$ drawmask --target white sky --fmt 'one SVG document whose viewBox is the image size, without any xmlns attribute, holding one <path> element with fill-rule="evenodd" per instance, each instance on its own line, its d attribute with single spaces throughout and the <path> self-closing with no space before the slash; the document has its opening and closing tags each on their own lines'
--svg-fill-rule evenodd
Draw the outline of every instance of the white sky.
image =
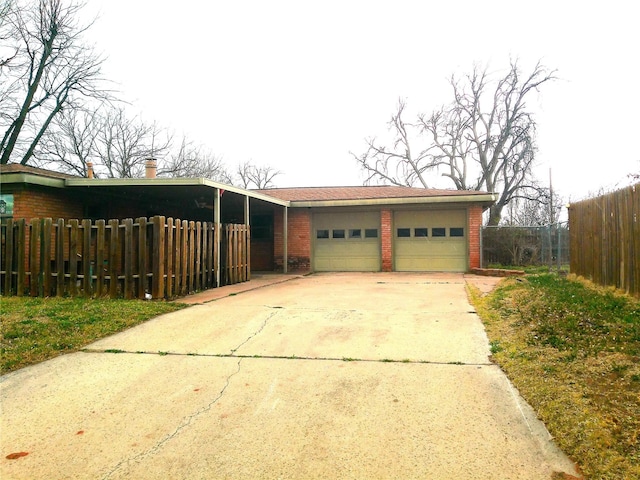
<svg viewBox="0 0 640 480">
<path fill-rule="evenodd" d="M 636 142 L 640 128 L 640 47 L 639 9 L 632 0 L 586 1 L 409 1 L 199 0 L 88 0 L 87 11 L 101 14 L 88 35 L 107 56 L 104 75 L 117 83 L 122 96 L 133 103 L 132 112 L 140 111 L 145 120 L 155 121 L 206 145 L 231 165 L 247 160 L 277 168 L 285 173 L 276 179 L 277 186 L 361 185 L 362 176 L 349 152 L 363 153 L 367 136 L 385 136 L 388 121 L 400 97 L 407 99 L 409 113 L 426 112 L 451 101 L 448 76 L 470 71 L 475 61 L 497 70 L 507 67 L 510 56 L 518 58 L 527 71 L 539 59 L 562 79 L 544 86 L 540 96 L 527 101 L 538 114 L 538 174 L 546 183 L 552 167 L 554 188 L 568 200 L 578 200 L 603 187 L 608 189 L 628 184 L 627 174 L 640 171 L 640 155 Z"/>
</svg>

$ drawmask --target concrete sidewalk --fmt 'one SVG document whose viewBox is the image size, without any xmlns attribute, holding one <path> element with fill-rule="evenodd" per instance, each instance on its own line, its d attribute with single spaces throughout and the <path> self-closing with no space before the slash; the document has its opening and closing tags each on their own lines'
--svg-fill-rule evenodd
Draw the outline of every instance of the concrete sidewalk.
<svg viewBox="0 0 640 480">
<path fill-rule="evenodd" d="M 488 345 L 482 325 L 465 297 L 465 276 L 438 274 L 330 274 L 301 277 L 211 301 L 169 314 L 95 343 L 82 352 L 61 357 L 2 377 L 2 452 L 0 478 L 327 478 L 548 479 L 558 470 L 576 475 L 572 463 L 555 447 L 545 429 L 498 368 L 488 361 Z M 21 452 L 29 454 L 11 461 L 5 456 Z"/>
</svg>

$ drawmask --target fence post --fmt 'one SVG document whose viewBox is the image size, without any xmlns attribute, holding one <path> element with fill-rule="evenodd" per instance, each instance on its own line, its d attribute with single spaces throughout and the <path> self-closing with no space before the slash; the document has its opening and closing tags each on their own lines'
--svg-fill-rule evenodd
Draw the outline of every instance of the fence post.
<svg viewBox="0 0 640 480">
<path fill-rule="evenodd" d="M 70 229 L 70 239 L 69 243 L 70 247 L 69 252 L 70 285 L 70 292 L 71 296 L 77 296 L 78 268 L 78 244 L 79 222 L 76 218 L 69 221 Z"/>
<path fill-rule="evenodd" d="M 118 286 L 119 282 L 118 278 L 119 270 L 119 265 L 118 258 L 120 250 L 119 237 L 119 222 L 116 218 L 109 220 L 110 237 L 109 244 L 109 256 L 108 260 L 109 270 L 109 298 L 117 298 L 118 294 Z"/>
</svg>

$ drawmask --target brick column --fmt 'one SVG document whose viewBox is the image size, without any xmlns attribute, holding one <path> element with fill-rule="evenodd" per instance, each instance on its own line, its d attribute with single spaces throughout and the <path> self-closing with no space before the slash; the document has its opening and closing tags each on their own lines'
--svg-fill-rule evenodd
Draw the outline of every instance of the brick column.
<svg viewBox="0 0 640 480">
<path fill-rule="evenodd" d="M 381 248 L 382 272 L 391 272 L 393 268 L 392 236 L 392 212 L 388 209 L 382 209 L 380 213 L 381 215 Z"/>
<path fill-rule="evenodd" d="M 481 256 L 480 253 L 481 244 L 480 239 L 482 223 L 482 207 L 478 205 L 475 205 L 468 207 L 468 229 L 469 269 L 477 268 L 481 268 L 480 261 Z"/>
</svg>

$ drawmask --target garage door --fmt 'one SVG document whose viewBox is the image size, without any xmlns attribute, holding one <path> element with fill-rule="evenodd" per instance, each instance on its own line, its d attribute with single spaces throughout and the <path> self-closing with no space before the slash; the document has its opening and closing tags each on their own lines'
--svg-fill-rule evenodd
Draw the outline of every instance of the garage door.
<svg viewBox="0 0 640 480">
<path fill-rule="evenodd" d="M 313 256 L 313 270 L 318 271 L 379 271 L 381 266 L 380 255 L 380 212 L 352 212 L 350 213 L 317 213 L 313 215 L 313 235 L 314 239 Z"/>
<path fill-rule="evenodd" d="M 466 210 L 447 210 L 445 211 L 394 211 L 394 267 L 396 271 L 467 271 L 467 245 Z"/>
</svg>

